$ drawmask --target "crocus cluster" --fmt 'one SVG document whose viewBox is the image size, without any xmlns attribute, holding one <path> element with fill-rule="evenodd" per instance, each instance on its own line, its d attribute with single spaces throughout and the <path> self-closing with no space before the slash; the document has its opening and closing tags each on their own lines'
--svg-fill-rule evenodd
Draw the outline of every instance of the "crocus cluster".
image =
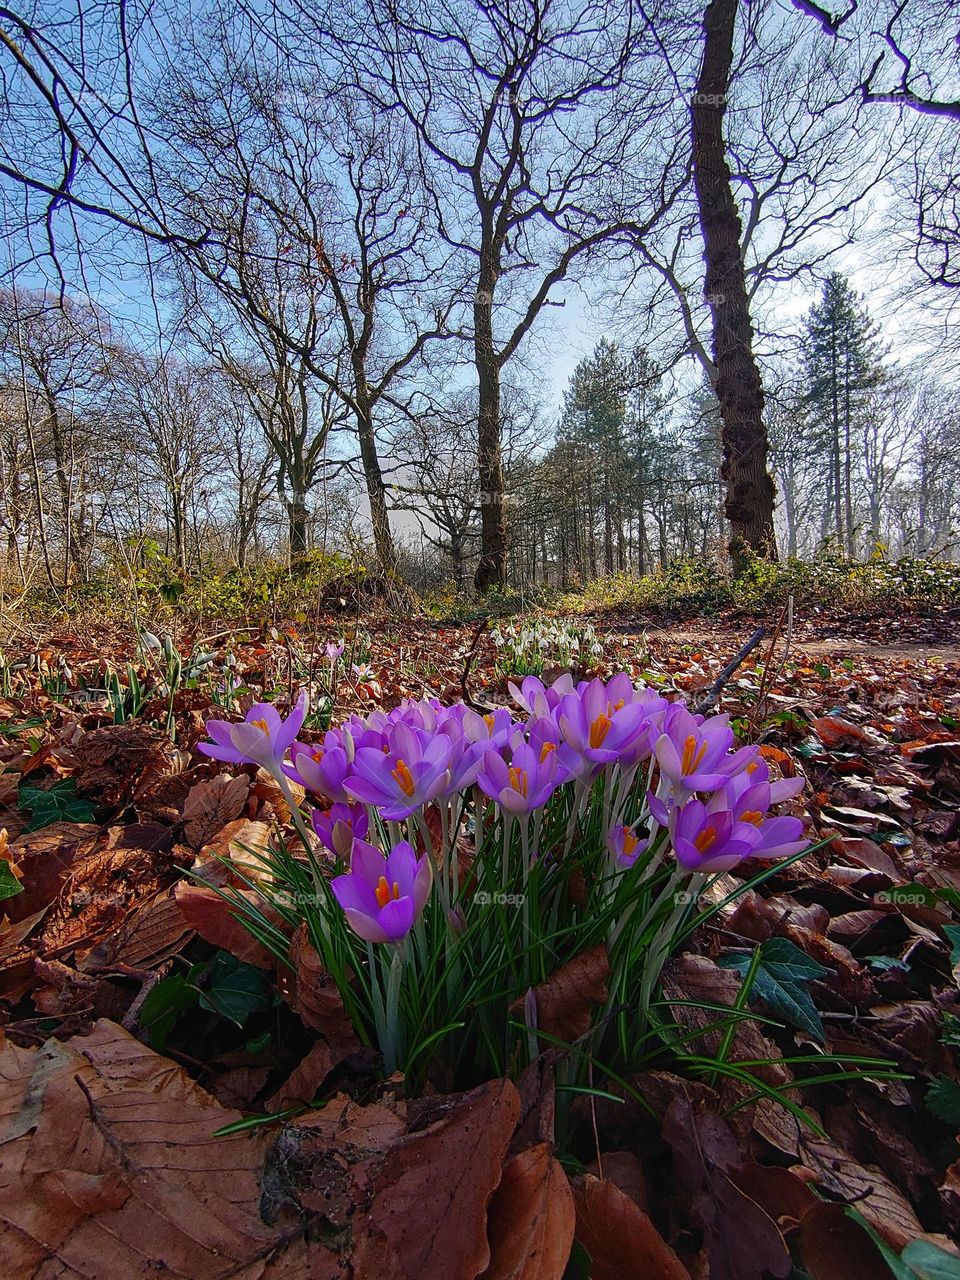
<svg viewBox="0 0 960 1280">
<path fill-rule="evenodd" d="M 801 779 L 774 780 L 758 748 L 737 746 L 727 715 L 701 716 L 618 673 L 607 680 L 575 681 L 567 675 L 548 686 L 532 675 L 510 688 L 518 713 L 504 707 L 483 714 L 463 704 L 446 705 L 436 699 L 406 700 L 393 710 L 353 716 L 312 744 L 300 740 L 306 706 L 302 697 L 284 722 L 269 703 L 252 707 L 243 723 L 208 722 L 211 741 L 200 748 L 221 761 L 251 761 L 270 771 L 287 790 L 293 781 L 312 797 L 313 829 L 323 846 L 347 869 L 332 880 L 332 890 L 354 932 L 370 943 L 400 943 L 410 931 L 436 885 L 451 916 L 458 832 L 472 812 L 474 833 L 483 819 L 522 829 L 525 850 L 546 806 L 561 788 L 569 788 L 571 829 L 597 796 L 602 797 L 603 825 L 611 878 L 629 875 L 651 858 L 672 852 L 678 871 L 707 874 L 728 871 L 747 858 L 776 859 L 804 848 L 803 825 L 799 818 L 772 815 L 772 809 L 801 790 Z"/>
</svg>

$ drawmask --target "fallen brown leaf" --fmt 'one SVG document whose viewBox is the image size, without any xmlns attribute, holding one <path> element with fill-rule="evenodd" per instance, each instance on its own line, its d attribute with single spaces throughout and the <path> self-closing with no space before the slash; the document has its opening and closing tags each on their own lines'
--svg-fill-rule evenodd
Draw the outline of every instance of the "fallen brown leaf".
<svg viewBox="0 0 960 1280">
<path fill-rule="evenodd" d="M 573 1242 L 576 1217 L 573 1195 L 566 1175 L 545 1142 L 509 1158 L 504 1168 L 502 1178 L 490 1204 L 488 1217 L 489 1265 L 482 1274 L 483 1280 L 562 1280 Z"/>
<path fill-rule="evenodd" d="M 647 1214 L 611 1182 L 587 1175 L 574 1189 L 576 1216 L 575 1237 L 591 1258 L 591 1280 L 689 1280 L 688 1272 L 660 1234 Z"/>
<path fill-rule="evenodd" d="M 52 1040 L 36 1051 L 7 1044 L 0 1061 L 0 1272 L 20 1280 L 47 1275 L 138 1278 L 163 1274 L 172 1280 L 229 1277 L 257 1280 L 266 1274 L 266 1259 L 279 1243 L 277 1233 L 266 1227 L 257 1213 L 258 1180 L 266 1139 L 253 1131 L 216 1139 L 212 1131 L 242 1117 L 222 1108 L 179 1069 L 110 1022 L 100 1021 L 91 1034 L 62 1043 Z"/>
</svg>

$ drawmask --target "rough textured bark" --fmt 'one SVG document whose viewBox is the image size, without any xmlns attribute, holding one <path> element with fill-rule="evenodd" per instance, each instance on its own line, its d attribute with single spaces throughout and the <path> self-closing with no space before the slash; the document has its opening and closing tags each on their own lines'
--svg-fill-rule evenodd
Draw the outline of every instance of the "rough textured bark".
<svg viewBox="0 0 960 1280">
<path fill-rule="evenodd" d="M 397 568 L 396 554 L 391 531 L 385 489 L 378 455 L 373 418 L 368 405 L 363 400 L 357 416 L 357 434 L 371 518 L 375 549 L 382 569 L 387 572 L 395 572 Z"/>
<path fill-rule="evenodd" d="M 725 155 L 723 120 L 729 86 L 738 0 L 711 0 L 703 14 L 704 53 L 692 108 L 692 165 L 704 246 L 705 292 L 712 309 L 715 385 L 723 422 L 723 461 L 721 473 L 726 485 L 725 514 L 731 525 L 730 552 L 735 571 L 743 567 L 750 552 L 774 559 L 776 555 L 773 515 L 775 488 L 767 467 L 768 444 L 763 417 L 764 396 L 759 371 L 752 350 L 752 330 L 740 244 L 742 230 Z"/>
<path fill-rule="evenodd" d="M 478 378 L 478 442 L 477 455 L 481 520 L 481 554 L 475 577 L 475 589 L 481 593 L 492 586 L 505 584 L 508 552 L 508 536 L 504 498 L 504 478 L 501 453 L 500 366 L 494 343 L 492 327 L 492 302 L 495 280 L 482 279 L 474 309 L 474 352 Z"/>
</svg>

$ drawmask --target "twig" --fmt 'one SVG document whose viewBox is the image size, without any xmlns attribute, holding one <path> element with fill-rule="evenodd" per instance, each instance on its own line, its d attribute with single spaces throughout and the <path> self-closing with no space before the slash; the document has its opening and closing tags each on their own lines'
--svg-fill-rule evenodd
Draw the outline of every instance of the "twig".
<svg viewBox="0 0 960 1280">
<path fill-rule="evenodd" d="M 793 629 L 793 613 L 794 597 L 790 595 L 780 614 L 765 662 L 763 674 L 754 711 L 750 719 L 751 729 L 757 729 L 769 690 L 779 679 L 785 668 L 791 649 Z M 784 651 L 775 675 L 771 676 L 771 661 L 785 621 L 786 621 L 786 630 Z"/>
<path fill-rule="evenodd" d="M 697 703 L 694 708 L 695 713 L 704 714 L 713 708 L 717 701 L 720 693 L 733 675 L 748 657 L 758 646 L 766 634 L 766 626 L 760 626 L 723 670 L 701 699 Z"/>
<path fill-rule="evenodd" d="M 488 618 L 482 618 L 472 638 L 470 647 L 466 654 L 464 666 L 460 680 L 461 689 L 464 703 L 475 710 L 486 713 L 496 710 L 492 705 L 475 701 L 470 694 L 467 683 L 469 677 L 470 669 L 475 658 L 481 636 L 487 627 Z"/>
</svg>

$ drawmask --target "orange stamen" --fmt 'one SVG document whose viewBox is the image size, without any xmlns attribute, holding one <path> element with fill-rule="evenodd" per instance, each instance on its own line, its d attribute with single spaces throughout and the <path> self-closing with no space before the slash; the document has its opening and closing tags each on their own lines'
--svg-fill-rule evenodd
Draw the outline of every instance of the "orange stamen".
<svg viewBox="0 0 960 1280">
<path fill-rule="evenodd" d="M 265 736 L 270 737 L 270 730 L 268 724 L 265 719 L 258 719 L 251 721 L 251 724 L 258 728 Z"/>
<path fill-rule="evenodd" d="M 624 830 L 623 845 L 623 851 L 625 855 L 630 855 L 637 847 L 639 843 L 639 838 L 629 829 Z"/>
<path fill-rule="evenodd" d="M 492 713 L 486 715 L 483 717 L 484 721 L 487 726 L 489 733 L 493 732 L 495 725 L 495 718 Z"/>
<path fill-rule="evenodd" d="M 592 750 L 601 747 L 610 729 L 612 723 L 611 718 L 602 713 L 591 723 L 589 737 L 589 745 Z"/>
<path fill-rule="evenodd" d="M 706 853 L 713 845 L 716 841 L 717 837 L 717 833 L 715 829 L 711 827 L 700 832 L 693 842 L 698 851 L 702 854 Z"/>
<path fill-rule="evenodd" d="M 746 767 L 746 772 L 751 775 L 757 770 L 758 766 L 758 761 L 752 760 Z"/>
<path fill-rule="evenodd" d="M 509 769 L 509 776 L 512 789 L 522 796 L 527 798 L 528 790 L 528 776 L 526 771 L 512 766 Z"/>
<path fill-rule="evenodd" d="M 758 826 L 762 820 L 763 816 L 760 811 L 751 810 L 749 811 L 744 811 L 741 816 L 741 820 L 752 824 Z"/>
<path fill-rule="evenodd" d="M 413 795 L 415 790 L 415 786 L 411 771 L 405 761 L 398 759 L 396 766 L 391 772 L 403 792 L 409 797 Z"/>
<path fill-rule="evenodd" d="M 540 762 L 543 763 L 550 753 L 556 749 L 556 744 L 552 742 L 545 742 L 542 746 L 540 754 Z"/>
<path fill-rule="evenodd" d="M 685 740 L 681 764 L 681 771 L 683 775 L 693 774 L 706 754 L 707 744 L 703 743 L 697 749 L 697 740 L 695 735 L 689 735 Z"/>
<path fill-rule="evenodd" d="M 393 882 L 392 890 L 385 876 L 381 876 L 375 890 L 375 894 L 378 905 L 382 908 L 386 906 L 392 898 L 397 901 L 400 896 L 399 883 Z"/>
</svg>

